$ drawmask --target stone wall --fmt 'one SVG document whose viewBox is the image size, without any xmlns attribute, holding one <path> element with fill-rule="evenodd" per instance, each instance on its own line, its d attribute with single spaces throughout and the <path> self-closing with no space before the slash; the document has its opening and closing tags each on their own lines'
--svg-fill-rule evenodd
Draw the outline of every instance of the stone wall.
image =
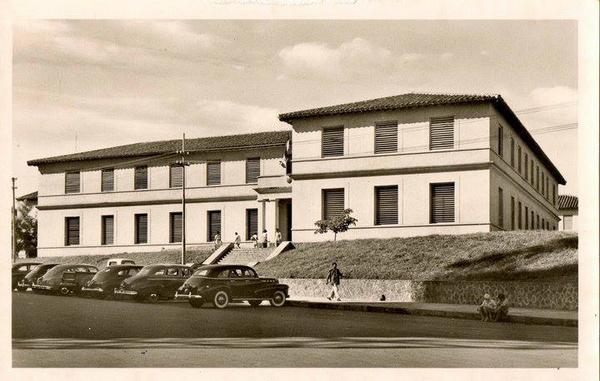
<svg viewBox="0 0 600 381">
<path fill-rule="evenodd" d="M 515 307 L 536 308 L 562 310 L 576 310 L 578 306 L 578 286 L 576 280 L 568 281 L 427 281 L 392 280 L 347 279 L 342 281 L 340 292 L 342 299 L 357 299 L 371 301 L 377 301 L 383 293 L 388 301 L 461 304 L 480 304 L 483 294 L 488 293 L 495 297 L 500 293 L 504 293 L 509 299 L 509 305 Z M 290 294 L 293 298 L 310 297 L 326 297 L 330 291 L 330 287 L 325 284 L 324 280 L 314 279 L 281 279 L 280 281 L 290 286 Z"/>
</svg>

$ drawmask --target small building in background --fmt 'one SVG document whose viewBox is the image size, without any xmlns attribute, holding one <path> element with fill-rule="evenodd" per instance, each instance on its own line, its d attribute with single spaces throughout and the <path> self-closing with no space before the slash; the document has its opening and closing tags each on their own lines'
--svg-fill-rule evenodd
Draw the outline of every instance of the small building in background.
<svg viewBox="0 0 600 381">
<path fill-rule="evenodd" d="M 572 231 L 577 231 L 578 201 L 577 196 L 569 195 L 559 195 L 559 214 L 560 218 L 559 225 L 559 230 Z"/>
<path fill-rule="evenodd" d="M 36 191 L 31 193 L 30 193 L 16 198 L 17 201 L 23 203 L 31 205 L 35 207 L 37 206 L 38 200 L 38 192 Z"/>
</svg>

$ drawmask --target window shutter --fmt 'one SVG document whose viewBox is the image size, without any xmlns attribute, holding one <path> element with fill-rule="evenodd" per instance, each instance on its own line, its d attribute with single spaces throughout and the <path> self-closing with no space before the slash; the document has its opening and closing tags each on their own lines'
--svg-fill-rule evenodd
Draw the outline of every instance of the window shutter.
<svg viewBox="0 0 600 381">
<path fill-rule="evenodd" d="M 504 217 L 503 198 L 503 190 L 502 188 L 498 188 L 498 222 L 500 227 L 503 228 L 504 226 Z"/>
<path fill-rule="evenodd" d="M 102 240 L 101 245 L 112 245 L 114 242 L 114 216 L 102 216 Z"/>
<path fill-rule="evenodd" d="M 503 157 L 503 127 L 500 125 L 498 125 L 498 137 L 497 135 L 498 141 L 498 155 L 501 157 Z"/>
<path fill-rule="evenodd" d="M 135 168 L 134 185 L 135 190 L 142 189 L 147 189 L 148 187 L 148 180 L 147 176 L 148 170 L 147 166 L 141 166 Z"/>
<path fill-rule="evenodd" d="M 213 241 L 216 234 L 216 233 L 221 231 L 221 211 L 209 211 L 208 214 L 209 224 L 208 222 L 209 227 L 208 236 L 209 234 L 208 241 Z"/>
<path fill-rule="evenodd" d="M 455 192 L 454 183 L 441 183 L 439 184 L 431 184 L 431 206 L 430 215 L 431 223 L 441 223 L 454 222 Z"/>
<path fill-rule="evenodd" d="M 524 155 L 524 172 L 525 180 L 527 181 L 529 177 L 528 166 L 528 156 L 526 152 Z"/>
<path fill-rule="evenodd" d="M 529 211 L 527 205 L 525 208 L 525 226 L 525 230 L 529 230 Z"/>
<path fill-rule="evenodd" d="M 246 183 L 256 183 L 258 182 L 258 178 L 260 175 L 260 158 L 248 158 L 246 161 Z"/>
<path fill-rule="evenodd" d="M 518 205 L 518 228 L 519 230 L 522 229 L 522 204 L 519 200 Z"/>
<path fill-rule="evenodd" d="M 175 213 L 170 213 L 170 243 L 182 242 L 182 213 L 179 212 Z"/>
<path fill-rule="evenodd" d="M 339 216 L 344 210 L 344 189 L 330 189 L 326 190 L 323 190 L 323 219 L 330 220 L 335 217 Z"/>
<path fill-rule="evenodd" d="M 398 186 L 387 186 L 383 187 L 375 187 L 376 205 L 376 225 L 381 225 L 398 224 Z"/>
<path fill-rule="evenodd" d="M 170 188 L 178 188 L 182 187 L 183 183 L 183 166 L 177 165 L 174 165 L 170 166 Z"/>
<path fill-rule="evenodd" d="M 136 244 L 147 243 L 148 241 L 148 223 L 147 214 L 136 214 L 135 217 L 136 228 L 135 235 L 136 239 L 135 242 Z"/>
<path fill-rule="evenodd" d="M 518 173 L 521 174 L 522 172 L 522 150 L 520 146 L 518 146 L 518 154 L 517 158 L 518 162 L 517 163 L 518 169 Z"/>
<path fill-rule="evenodd" d="M 65 175 L 65 193 L 79 193 L 80 191 L 80 172 L 67 172 Z"/>
<path fill-rule="evenodd" d="M 80 245 L 80 222 L 79 217 L 67 217 L 65 221 L 66 223 L 66 242 L 65 242 L 67 246 L 74 245 Z"/>
<path fill-rule="evenodd" d="M 375 154 L 384 153 L 393 153 L 398 151 L 398 122 L 391 122 L 389 123 L 376 124 L 375 129 Z"/>
<path fill-rule="evenodd" d="M 322 130 L 322 157 L 326 157 L 343 156 L 344 152 L 344 127 L 338 127 L 334 128 L 327 128 Z"/>
<path fill-rule="evenodd" d="M 207 185 L 219 185 L 221 182 L 221 164 L 220 160 L 215 162 L 208 162 L 207 165 Z"/>
<path fill-rule="evenodd" d="M 515 230 L 515 201 L 514 197 L 511 196 L 511 207 L 510 205 L 511 211 L 511 230 Z"/>
<path fill-rule="evenodd" d="M 510 159 L 511 167 L 515 168 L 515 143 L 514 138 L 511 138 L 511 148 Z"/>
<path fill-rule="evenodd" d="M 441 118 L 430 118 L 430 150 L 445 149 L 450 149 L 454 148 L 454 117 L 445 117 Z"/>
<path fill-rule="evenodd" d="M 246 227 L 246 240 L 250 240 L 253 234 L 258 234 L 258 209 L 247 209 L 246 214 L 246 220 L 247 218 Z"/>
<path fill-rule="evenodd" d="M 104 192 L 110 191 L 114 191 L 114 169 L 105 169 L 107 170 L 102 170 L 101 175 L 101 191 Z"/>
</svg>

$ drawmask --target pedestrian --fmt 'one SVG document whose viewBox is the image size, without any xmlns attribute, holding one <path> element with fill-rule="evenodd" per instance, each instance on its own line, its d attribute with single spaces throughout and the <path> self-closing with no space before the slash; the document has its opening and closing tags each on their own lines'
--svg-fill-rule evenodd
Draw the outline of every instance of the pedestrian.
<svg viewBox="0 0 600 381">
<path fill-rule="evenodd" d="M 258 243 L 258 238 L 257 233 L 253 233 L 251 236 L 251 240 L 253 243 L 253 247 L 257 248 L 259 244 Z"/>
<path fill-rule="evenodd" d="M 500 293 L 497 298 L 499 298 L 498 299 L 494 312 L 493 320 L 497 322 L 498 321 L 505 321 L 508 314 L 509 307 L 508 306 L 508 300 L 504 294 Z"/>
<path fill-rule="evenodd" d="M 478 311 L 481 317 L 482 322 L 483 321 L 490 321 L 493 317 L 493 315 L 496 305 L 494 301 L 488 293 L 484 294 L 483 300 L 481 304 L 478 308 Z"/>
<path fill-rule="evenodd" d="M 268 234 L 266 229 L 263 229 L 263 231 L 261 235 L 260 240 L 261 247 L 266 248 L 268 247 Z"/>
<path fill-rule="evenodd" d="M 339 287 L 341 278 L 343 275 L 337 267 L 337 263 L 335 261 L 330 269 L 326 280 L 326 284 L 331 284 L 332 288 L 331 292 L 327 299 L 331 300 L 335 297 L 337 301 L 341 301 L 339 293 Z"/>
<path fill-rule="evenodd" d="M 215 235 L 214 236 L 214 241 L 215 249 L 216 249 L 221 246 L 221 242 L 222 243 L 220 231 L 217 231 Z"/>
<path fill-rule="evenodd" d="M 239 249 L 240 248 L 241 240 L 241 236 L 237 233 L 239 232 L 235 232 L 235 236 L 234 243 L 236 247 L 237 248 Z"/>
<path fill-rule="evenodd" d="M 279 229 L 277 227 L 275 235 L 276 246 L 280 246 L 279 245 L 282 241 L 282 235 Z"/>
</svg>

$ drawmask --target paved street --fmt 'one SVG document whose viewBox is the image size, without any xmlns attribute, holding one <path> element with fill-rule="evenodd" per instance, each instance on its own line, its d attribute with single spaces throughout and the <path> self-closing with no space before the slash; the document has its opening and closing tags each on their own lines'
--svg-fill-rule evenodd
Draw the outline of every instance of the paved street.
<svg viewBox="0 0 600 381">
<path fill-rule="evenodd" d="M 212 308 L 193 309 L 186 303 L 163 302 L 156 305 L 127 302 L 13 293 L 13 365 L 19 367 L 45 366 L 64 367 L 109 366 L 210 367 L 262 366 L 269 367 L 482 367 L 577 367 L 577 328 L 526 325 L 379 313 L 327 310 L 286 307 L 278 309 L 266 305 L 256 308 L 245 305 L 237 305 L 223 311 Z"/>
</svg>

